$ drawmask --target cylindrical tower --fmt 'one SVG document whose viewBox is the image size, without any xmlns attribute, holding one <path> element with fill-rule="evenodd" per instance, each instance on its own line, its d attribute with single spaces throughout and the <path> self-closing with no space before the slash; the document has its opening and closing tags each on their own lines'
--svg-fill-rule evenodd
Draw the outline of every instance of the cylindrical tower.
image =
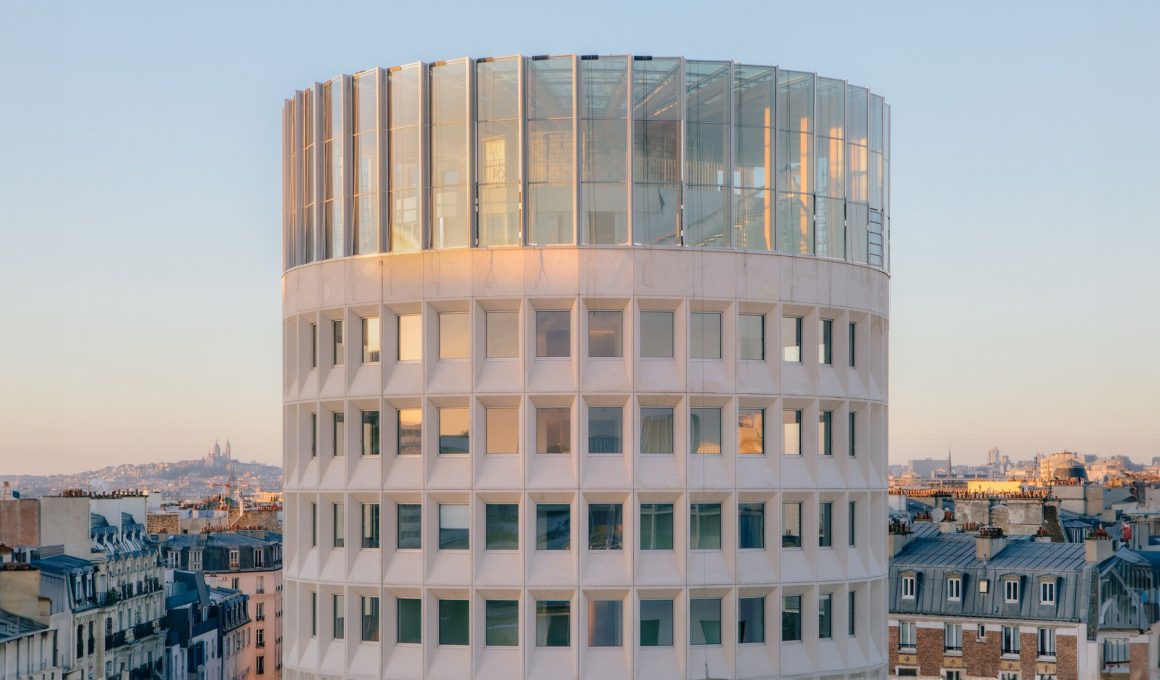
<svg viewBox="0 0 1160 680">
<path fill-rule="evenodd" d="M 880 678 L 886 664 L 886 501 L 889 215 L 889 109 L 880 96 L 843 81 L 765 66 L 671 58 L 569 55 L 456 60 L 371 70 L 309 86 L 284 104 L 284 243 L 285 671 L 290 678 Z"/>
</svg>

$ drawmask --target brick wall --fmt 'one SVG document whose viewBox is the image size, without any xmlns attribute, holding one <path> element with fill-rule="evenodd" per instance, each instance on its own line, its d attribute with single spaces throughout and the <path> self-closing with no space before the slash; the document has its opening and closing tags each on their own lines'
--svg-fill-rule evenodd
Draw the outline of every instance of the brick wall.
<svg viewBox="0 0 1160 680">
<path fill-rule="evenodd" d="M 982 639 L 978 639 L 977 632 L 977 624 L 964 625 L 963 640 L 963 650 L 966 675 L 990 678 L 998 677 L 998 663 L 1001 653 L 1001 634 L 997 631 L 989 631 Z"/>
<path fill-rule="evenodd" d="M 888 655 L 889 673 L 893 673 L 898 663 L 898 654 L 899 632 L 897 624 L 888 626 Z"/>
<path fill-rule="evenodd" d="M 39 534 L 39 504 L 37 499 L 13 499 L 0 501 L 0 543 L 10 546 L 39 546 L 41 542 Z"/>
<path fill-rule="evenodd" d="M 1020 633 L 1020 678 L 1036 678 L 1036 665 L 1038 646 L 1038 637 L 1036 633 Z"/>
<path fill-rule="evenodd" d="M 1148 680 L 1150 672 L 1149 657 L 1149 645 L 1146 643 L 1129 643 L 1129 649 L 1130 655 L 1129 680 Z"/>
<path fill-rule="evenodd" d="M 920 671 L 921 675 L 939 676 L 944 654 L 944 630 L 940 628 L 926 628 L 918 627 L 917 632 L 917 649 Z"/>
<path fill-rule="evenodd" d="M 1057 680 L 1079 680 L 1078 667 L 1078 641 L 1076 636 L 1070 636 L 1057 635 L 1056 643 L 1057 659 Z"/>
</svg>

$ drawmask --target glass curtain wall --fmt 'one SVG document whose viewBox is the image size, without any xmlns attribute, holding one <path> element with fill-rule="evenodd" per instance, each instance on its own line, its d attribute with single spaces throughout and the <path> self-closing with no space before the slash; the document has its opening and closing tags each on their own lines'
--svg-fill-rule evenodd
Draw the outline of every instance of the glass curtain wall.
<svg viewBox="0 0 1160 680">
<path fill-rule="evenodd" d="M 734 66 L 734 128 L 733 197 L 732 206 L 734 231 L 733 244 L 738 249 L 770 251 L 774 249 L 774 219 L 772 198 L 774 158 L 774 98 L 776 71 L 773 67 Z"/>
<path fill-rule="evenodd" d="M 527 61 L 527 99 L 528 243 L 536 245 L 573 244 L 573 191 L 575 174 L 574 137 L 573 56 L 533 58 Z"/>
<path fill-rule="evenodd" d="M 353 87 L 353 102 L 354 200 L 354 254 L 379 253 L 378 170 L 379 163 L 378 104 L 378 70 L 371 70 L 355 76 Z"/>
<path fill-rule="evenodd" d="M 686 66 L 685 86 L 686 100 L 684 245 L 704 247 L 729 247 L 729 226 L 731 124 L 732 66 L 730 62 L 687 61 Z"/>
<path fill-rule="evenodd" d="M 471 233 L 468 203 L 468 109 L 467 90 L 468 76 L 466 59 L 452 62 L 433 64 L 429 70 L 430 123 L 430 192 L 431 228 L 430 242 L 433 248 L 462 248 L 471 246 Z"/>
<path fill-rule="evenodd" d="M 636 59 L 633 65 L 633 242 L 643 245 L 678 245 L 680 236 L 681 174 L 681 59 Z"/>
<path fill-rule="evenodd" d="M 344 256 L 344 228 L 342 218 L 342 200 L 343 108 L 344 90 L 342 77 L 323 85 L 324 167 L 324 207 L 322 215 L 324 226 L 325 255 L 326 259 Z"/>
<path fill-rule="evenodd" d="M 627 147 L 628 60 L 622 56 L 596 58 L 581 58 L 579 65 L 580 78 L 581 192 L 582 213 L 581 226 L 581 242 L 588 244 L 624 244 L 628 242 Z"/>
<path fill-rule="evenodd" d="M 481 246 L 519 245 L 521 239 L 520 220 L 520 95 L 519 83 L 520 58 L 507 58 L 476 62 L 476 169 L 478 216 L 478 241 Z"/>
<path fill-rule="evenodd" d="M 869 216 L 868 166 L 869 162 L 868 107 L 868 91 L 863 87 L 847 86 L 846 136 L 847 142 L 847 229 L 848 239 L 847 260 L 863 263 L 867 262 L 868 245 L 866 232 Z"/>
<path fill-rule="evenodd" d="M 815 251 L 817 255 L 834 258 L 844 258 L 846 254 L 845 223 L 845 176 L 844 159 L 845 85 L 843 81 L 818 77 L 816 81 L 815 186 Z"/>
<path fill-rule="evenodd" d="M 303 152 L 301 156 L 303 184 L 302 199 L 304 238 L 303 248 L 305 263 L 315 260 L 316 234 L 315 209 L 316 200 L 315 175 L 316 148 L 314 140 L 315 136 L 315 91 L 312 87 L 303 93 L 303 109 L 302 142 Z"/>
<path fill-rule="evenodd" d="M 884 214 L 885 206 L 884 183 L 885 166 L 884 153 L 884 101 L 879 95 L 871 95 L 869 101 L 869 153 L 868 166 L 869 218 L 867 228 L 867 258 L 870 265 L 881 268 L 884 264 Z"/>
<path fill-rule="evenodd" d="M 423 247 L 421 200 L 422 156 L 421 131 L 421 65 L 393 68 L 388 74 L 388 119 L 390 164 L 389 169 L 391 244 L 390 249 L 395 252 L 417 251 Z"/>
<path fill-rule="evenodd" d="M 778 71 L 777 110 L 778 128 L 777 135 L 778 199 L 778 231 L 777 250 L 784 253 L 809 254 L 814 253 L 812 175 L 814 100 L 814 74 L 788 71 Z"/>
</svg>

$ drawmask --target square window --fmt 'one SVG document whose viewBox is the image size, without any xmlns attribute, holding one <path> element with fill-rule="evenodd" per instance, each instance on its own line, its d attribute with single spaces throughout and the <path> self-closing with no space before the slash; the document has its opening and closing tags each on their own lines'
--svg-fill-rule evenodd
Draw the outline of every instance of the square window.
<svg viewBox="0 0 1160 680">
<path fill-rule="evenodd" d="M 538 358 L 563 358 L 570 357 L 570 311 L 564 310 L 538 310 L 536 314 L 536 345 Z"/>
<path fill-rule="evenodd" d="M 518 646 L 519 632 L 519 600 L 487 600 L 485 604 L 485 645 L 491 647 L 511 647 Z"/>
<path fill-rule="evenodd" d="M 833 342 L 832 338 L 833 328 L 833 319 L 821 319 L 819 325 L 819 364 L 830 365 L 833 363 L 832 353 L 833 349 Z"/>
<path fill-rule="evenodd" d="M 738 319 L 739 345 L 739 359 L 744 360 L 764 361 L 765 357 L 765 316 L 760 314 L 739 314 Z"/>
<path fill-rule="evenodd" d="M 802 626 L 801 595 L 783 596 L 782 623 L 782 641 L 801 641 L 802 637 Z"/>
<path fill-rule="evenodd" d="M 548 407 L 536 409 L 537 425 L 537 453 L 553 454 L 564 453 L 570 453 L 570 415 L 571 409 L 567 407 Z"/>
<path fill-rule="evenodd" d="M 455 504 L 439 504 L 439 549 L 456 550 L 467 550 L 469 546 L 469 509 L 467 505 Z"/>
<path fill-rule="evenodd" d="M 469 629 L 470 625 L 468 600 L 439 600 L 438 644 L 442 645 L 465 646 L 469 644 Z"/>
<path fill-rule="evenodd" d="M 764 454 L 764 409 L 740 409 L 738 415 L 738 451 L 742 454 Z"/>
<path fill-rule="evenodd" d="M 801 431 L 802 417 L 802 410 L 786 409 L 783 412 L 783 455 L 801 455 L 802 449 L 802 435 Z"/>
<path fill-rule="evenodd" d="M 570 550 L 570 506 L 566 504 L 536 504 L 536 523 L 537 550 Z"/>
<path fill-rule="evenodd" d="M 640 315 L 640 354 L 642 358 L 672 358 L 674 353 L 674 331 L 673 327 L 674 319 L 673 311 L 647 311 L 641 310 Z"/>
<path fill-rule="evenodd" d="M 361 411 L 362 430 L 361 443 L 361 452 L 363 456 L 377 456 L 380 452 L 380 413 L 377 411 Z"/>
<path fill-rule="evenodd" d="M 782 516 L 783 522 L 782 548 L 801 548 L 801 502 L 787 502 L 783 504 Z"/>
<path fill-rule="evenodd" d="M 623 314 L 620 310 L 589 310 L 588 315 L 588 356 L 596 358 L 614 358 L 621 357 L 623 344 L 622 338 Z"/>
<path fill-rule="evenodd" d="M 380 361 L 381 339 L 381 330 L 379 317 L 365 317 L 361 319 L 363 350 L 362 359 L 363 363 L 377 363 Z"/>
<path fill-rule="evenodd" d="M 674 504 L 658 503 L 640 503 L 640 550 L 673 550 L 674 514 Z"/>
<path fill-rule="evenodd" d="M 398 362 L 417 362 L 422 360 L 422 333 L 421 316 L 417 314 L 404 314 L 398 316 Z"/>
<path fill-rule="evenodd" d="M 499 358 L 515 358 L 519 356 L 519 335 L 518 312 L 512 311 L 487 311 L 486 316 L 486 355 L 488 359 Z"/>
<path fill-rule="evenodd" d="M 690 508 L 690 550 L 721 550 L 721 503 L 691 503 Z"/>
<path fill-rule="evenodd" d="M 785 362 L 802 363 L 802 317 L 782 317 L 782 331 L 783 359 Z"/>
<path fill-rule="evenodd" d="M 519 452 L 519 409 L 515 407 L 488 407 L 486 411 L 486 454 L 515 454 Z"/>
<path fill-rule="evenodd" d="M 690 408 L 690 454 L 720 454 L 722 450 L 721 408 Z"/>
<path fill-rule="evenodd" d="M 454 407 L 439 408 L 439 454 L 467 454 L 470 450 L 469 444 L 470 440 L 470 417 L 468 408 Z"/>
<path fill-rule="evenodd" d="M 485 549 L 490 550 L 517 550 L 519 546 L 519 504 L 486 504 L 485 509 Z"/>
<path fill-rule="evenodd" d="M 690 316 L 690 357 L 697 359 L 720 359 L 722 355 L 721 350 L 721 312 L 692 312 Z"/>
<path fill-rule="evenodd" d="M 570 647 L 570 602 L 566 600 L 544 600 L 536 602 L 536 647 Z"/>
<path fill-rule="evenodd" d="M 397 448 L 399 456 L 422 455 L 422 410 L 418 408 L 406 408 L 397 410 L 398 424 L 398 435 Z"/>
<path fill-rule="evenodd" d="M 460 312 L 445 312 L 439 314 L 439 356 L 441 360 L 456 359 L 468 359 L 471 341 L 470 320 L 469 314 Z"/>
<path fill-rule="evenodd" d="M 765 625 L 765 597 L 739 597 L 737 602 L 738 612 L 738 642 L 743 644 L 752 643 L 765 643 L 764 629 Z"/>
<path fill-rule="evenodd" d="M 421 539 L 422 535 L 421 528 L 421 504 L 397 504 L 397 511 L 398 515 L 397 522 L 397 548 L 401 550 L 411 549 L 416 550 L 421 549 L 422 545 Z"/>
<path fill-rule="evenodd" d="M 689 602 L 690 612 L 690 644 L 696 646 L 721 644 L 721 598 L 690 598 Z"/>
<path fill-rule="evenodd" d="M 623 506 L 619 504 L 589 504 L 588 518 L 589 546 L 589 550 L 621 550 L 623 546 Z"/>
<path fill-rule="evenodd" d="M 588 633 L 589 647 L 622 647 L 623 630 L 623 603 L 619 600 L 589 600 Z"/>
<path fill-rule="evenodd" d="M 765 513 L 765 504 L 760 502 L 743 502 L 738 504 L 738 527 L 739 549 L 764 549 Z"/>
<path fill-rule="evenodd" d="M 588 453 L 603 453 L 618 454 L 623 453 L 622 439 L 623 423 L 623 409 L 619 407 L 588 407 L 589 418 L 588 427 Z"/>
<path fill-rule="evenodd" d="M 642 454 L 672 454 L 674 450 L 674 430 L 673 409 L 669 407 L 640 407 L 640 429 L 641 433 L 640 450 Z"/>
<path fill-rule="evenodd" d="M 640 647 L 669 647 L 673 645 L 673 600 L 651 600 L 641 599 L 640 604 Z"/>
</svg>

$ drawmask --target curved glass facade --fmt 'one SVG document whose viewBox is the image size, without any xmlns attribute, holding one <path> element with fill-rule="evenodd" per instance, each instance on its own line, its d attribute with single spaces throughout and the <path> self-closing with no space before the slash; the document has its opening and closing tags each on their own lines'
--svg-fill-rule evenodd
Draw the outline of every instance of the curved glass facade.
<svg viewBox="0 0 1160 680">
<path fill-rule="evenodd" d="M 376 253 L 497 246 L 610 245 L 718 248 L 835 258 L 889 271 L 890 107 L 870 90 L 813 74 L 730 62 L 632 56 L 561 55 L 457 60 L 375 69 L 321 83 L 297 93 L 284 105 L 284 267 L 288 269 L 317 260 Z"/>
</svg>

